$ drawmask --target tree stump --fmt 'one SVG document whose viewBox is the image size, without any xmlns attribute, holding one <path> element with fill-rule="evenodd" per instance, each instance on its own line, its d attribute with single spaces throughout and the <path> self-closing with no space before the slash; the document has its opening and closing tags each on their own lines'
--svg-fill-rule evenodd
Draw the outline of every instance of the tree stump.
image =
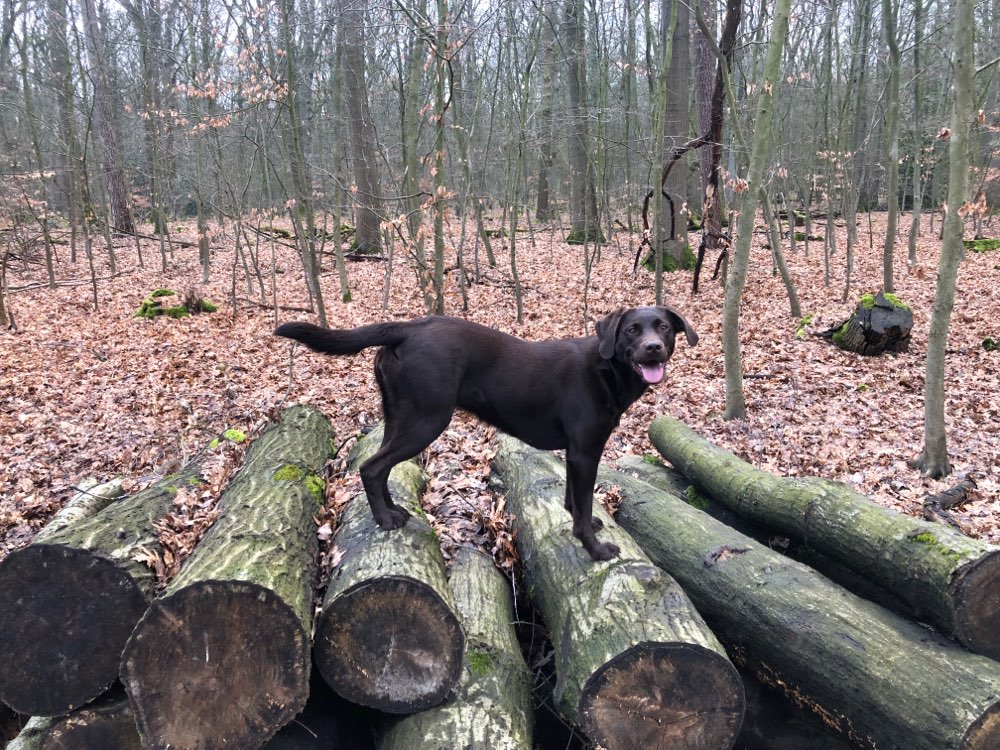
<svg viewBox="0 0 1000 750">
<path fill-rule="evenodd" d="M 310 635 L 313 612 L 313 581 L 318 542 L 314 520 L 323 501 L 322 471 L 333 447 L 333 434 L 328 419 L 314 408 L 293 406 L 250 447 L 245 463 L 218 500 L 219 518 L 202 539 L 178 575 L 138 623 L 122 654 L 121 677 L 134 709 L 143 744 L 147 750 L 258 748 L 302 709 L 309 693 Z"/>
<path fill-rule="evenodd" d="M 553 697 L 561 713 L 579 726 L 596 745 L 611 750 L 646 750 L 650 748 L 683 748 L 687 750 L 718 750 L 732 747 L 742 722 L 745 704 L 742 684 L 726 653 L 676 581 L 655 566 L 635 542 L 595 503 L 594 516 L 604 522 L 603 534 L 622 549 L 619 557 L 595 564 L 572 535 L 572 519 L 564 508 L 565 466 L 552 454 L 535 450 L 503 434 L 493 464 L 503 481 L 508 509 L 515 514 L 515 528 L 527 591 L 548 626 L 555 651 L 557 682 Z"/>
<path fill-rule="evenodd" d="M 908 350 L 913 322 L 913 316 L 909 307 L 893 294 L 864 294 L 853 315 L 845 322 L 818 334 L 822 337 L 829 339 L 840 348 L 866 356 L 874 356 L 889 352 L 904 352 Z"/>
</svg>

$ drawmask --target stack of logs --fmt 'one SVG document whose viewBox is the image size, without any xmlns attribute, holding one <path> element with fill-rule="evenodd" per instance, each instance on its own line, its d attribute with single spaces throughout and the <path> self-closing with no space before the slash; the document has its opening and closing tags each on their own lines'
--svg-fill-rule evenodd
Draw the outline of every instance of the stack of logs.
<svg viewBox="0 0 1000 750">
<path fill-rule="evenodd" d="M 218 501 L 218 518 L 166 589 L 158 593 L 147 561 L 160 553 L 156 530 L 180 488 L 201 482 L 197 463 L 128 498 L 117 485 L 86 488 L 25 548 L 0 561 L 0 702 L 31 719 L 7 750 L 131 748 L 335 748 L 523 750 L 533 747 L 533 685 L 513 625 L 516 619 L 511 583 L 478 551 L 461 550 L 446 568 L 436 535 L 419 508 L 426 477 L 412 460 L 396 467 L 389 479 L 393 498 L 414 516 L 403 529 L 385 533 L 375 525 L 362 493 L 346 504 L 331 542 L 335 565 L 321 600 L 315 600 L 318 516 L 333 437 L 328 421 L 314 409 L 294 406 L 250 448 L 245 464 Z M 738 665 L 820 716 L 829 729 L 856 746 L 921 750 L 996 750 L 1000 741 L 1000 551 L 947 528 L 883 510 L 840 483 L 778 479 L 752 468 L 669 418 L 660 418 L 650 427 L 652 441 L 681 473 L 638 459 L 601 472 L 621 500 L 614 519 L 595 507 L 605 538 L 622 548 L 615 560 L 594 564 L 575 539 L 563 503 L 565 472 L 560 460 L 501 435 L 494 465 L 495 483 L 513 514 L 524 592 L 547 626 L 553 649 L 553 705 L 597 747 L 726 750 L 737 742 L 746 706 Z M 349 461 L 356 467 L 379 443 L 377 430 L 359 441 Z M 767 545 L 775 533 L 787 537 L 785 555 Z"/>
</svg>

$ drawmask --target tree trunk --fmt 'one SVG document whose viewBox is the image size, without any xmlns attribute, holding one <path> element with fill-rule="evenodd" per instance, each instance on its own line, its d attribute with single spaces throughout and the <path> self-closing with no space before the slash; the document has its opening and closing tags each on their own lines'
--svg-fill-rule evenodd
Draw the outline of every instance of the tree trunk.
<svg viewBox="0 0 1000 750">
<path fill-rule="evenodd" d="M 537 166 L 537 193 L 535 215 L 538 222 L 550 222 L 555 216 L 550 204 L 550 187 L 549 180 L 552 163 L 553 143 L 553 107 L 556 73 L 556 40 L 557 10 L 555 0 L 544 0 L 539 9 L 542 15 L 541 24 L 541 45 L 539 66 L 541 74 L 540 93 L 541 99 L 539 107 L 537 139 L 539 143 L 539 156 Z"/>
<path fill-rule="evenodd" d="M 765 63 L 764 80 L 759 92 L 747 184 L 741 195 L 736 241 L 733 253 L 733 265 L 726 283 L 723 313 L 723 339 L 726 391 L 725 419 L 741 419 L 745 417 L 746 409 L 743 387 L 742 360 L 739 347 L 739 310 L 748 269 L 750 247 L 755 221 L 758 191 L 762 189 L 769 148 L 773 115 L 773 88 L 778 82 L 781 58 L 788 27 L 791 0 L 778 0 L 774 8 L 774 19 Z"/>
<path fill-rule="evenodd" d="M 885 127 L 887 146 L 885 158 L 887 201 L 887 227 L 883 250 L 883 291 L 894 292 L 893 268 L 894 262 L 894 249 L 899 209 L 898 193 L 899 181 L 899 131 L 900 109 L 900 51 L 897 36 L 897 22 L 898 4 L 892 0 L 882 0 L 882 11 L 885 40 L 889 53 L 889 73 Z"/>
<path fill-rule="evenodd" d="M 567 0 L 563 19 L 564 53 L 566 62 L 570 128 L 569 143 L 571 195 L 571 231 L 566 241 L 572 244 L 586 244 L 603 241 L 597 211 L 594 170 L 590 157 L 591 153 L 588 130 L 588 107 L 586 73 L 586 35 L 585 6 L 583 0 Z"/>
<path fill-rule="evenodd" d="M 20 733 L 6 745 L 5 750 L 40 750 L 41 746 L 41 742 L 48 729 L 55 719 L 48 717 L 34 716 L 24 726 Z"/>
<path fill-rule="evenodd" d="M 340 33 L 339 42 L 342 46 L 343 83 L 347 104 L 352 157 L 356 190 L 353 194 L 357 205 L 356 248 L 359 252 L 380 252 L 382 245 L 380 230 L 382 207 L 382 194 L 379 174 L 376 135 L 369 105 L 365 71 L 365 52 L 367 45 L 365 0 L 339 0 L 340 20 Z"/>
<path fill-rule="evenodd" d="M 170 512 L 177 488 L 199 483 L 199 467 L 191 463 L 180 472 L 167 477 L 132 497 L 124 498 L 99 510 L 102 501 L 74 499 L 29 546 L 9 554 L 0 564 L 0 664 L 0 699 L 23 714 L 58 716 L 95 698 L 118 678 L 121 651 L 155 591 L 155 571 L 139 560 L 161 550 L 154 525 Z M 95 515 L 83 517 L 91 509 Z"/>
<path fill-rule="evenodd" d="M 532 676 L 524 662 L 513 626 L 515 615 L 510 583 L 495 567 L 492 559 L 474 550 L 461 548 L 453 561 L 449 579 L 459 617 L 466 635 L 466 644 L 460 679 L 448 701 L 437 707 L 399 720 L 386 731 L 379 744 L 380 750 L 411 750 L 418 747 L 453 748 L 481 748 L 485 750 L 529 750 L 532 746 Z"/>
<path fill-rule="evenodd" d="M 120 147 L 112 122 L 112 107 L 107 79 L 107 68 L 104 58 L 104 39 L 97 15 L 94 0 L 83 0 L 84 28 L 93 87 L 94 105 L 97 117 L 97 129 L 100 140 L 103 166 L 111 215 L 115 230 L 131 234 L 135 231 L 129 207 L 129 190 L 125 179 Z"/>
<path fill-rule="evenodd" d="M 927 371 L 925 383 L 924 438 L 923 451 L 910 463 L 935 479 L 950 474 L 951 466 L 948 458 L 944 411 L 945 389 L 945 363 L 949 323 L 953 307 L 958 268 L 963 254 L 964 206 L 967 200 L 969 176 L 969 162 L 968 147 L 974 100 L 974 53 L 973 0 L 955 0 L 954 63 L 955 99 L 953 104 L 949 153 L 948 211 L 942 227 L 942 241 L 935 298 L 928 340 Z"/>
<path fill-rule="evenodd" d="M 301 710 L 308 695 L 314 566 L 317 548 L 314 518 L 323 500 L 323 481 L 319 477 L 330 454 L 333 435 L 326 417 L 313 408 L 299 406 L 283 411 L 281 421 L 267 430 L 252 446 L 245 463 L 217 503 L 220 515 L 174 580 L 138 624 L 122 655 L 122 676 L 146 748 L 257 748 Z"/>
<path fill-rule="evenodd" d="M 515 514 L 515 527 L 525 582 L 530 595 L 548 625 L 556 654 L 557 683 L 553 697 L 561 713 L 580 726 L 594 743 L 609 750 L 624 748 L 684 747 L 711 750 L 733 746 L 744 712 L 743 690 L 738 675 L 715 638 L 675 581 L 652 565 L 640 548 L 597 506 L 593 513 L 605 523 L 604 534 L 621 548 L 621 555 L 607 563 L 594 563 L 572 535 L 572 519 L 564 507 L 565 468 L 552 454 L 536 451 L 507 436 L 500 436 L 494 467 L 503 478 L 508 509 Z"/>
<path fill-rule="evenodd" d="M 851 594 L 809 568 L 788 559 L 698 511 L 680 499 L 624 475 L 602 477 L 620 486 L 622 499 L 617 518 L 662 569 L 675 576 L 736 658 L 768 685 L 819 715 L 830 729 L 851 739 L 858 747 L 897 750 L 986 750 L 1000 746 L 1000 674 L 996 663 L 934 636 L 930 631 Z"/>
<path fill-rule="evenodd" d="M 53 721 L 41 739 L 39 750 L 143 750 L 132 710 L 126 696 L 108 701 L 101 701 Z"/>
<path fill-rule="evenodd" d="M 333 541 L 342 556 L 331 577 L 316 627 L 314 651 L 317 666 L 328 683 L 345 699 L 389 713 L 410 713 L 436 706 L 444 700 L 461 674 L 464 637 L 448 585 L 438 539 L 420 508 L 419 497 L 427 480 L 414 462 L 408 460 L 392 469 L 389 482 L 394 501 L 413 514 L 403 528 L 386 533 L 375 522 L 363 493 L 354 497 L 344 510 Z M 377 451 L 382 430 L 375 430 L 359 442 L 350 456 L 354 467 Z"/>
<path fill-rule="evenodd" d="M 1000 549 L 969 538 L 952 529 L 881 508 L 843 484 L 815 478 L 793 479 L 775 477 L 743 462 L 724 449 L 715 446 L 676 420 L 661 416 L 652 423 L 649 436 L 658 450 L 702 491 L 740 514 L 802 542 L 848 566 L 898 596 L 918 615 L 977 652 L 1000 658 Z"/>
</svg>

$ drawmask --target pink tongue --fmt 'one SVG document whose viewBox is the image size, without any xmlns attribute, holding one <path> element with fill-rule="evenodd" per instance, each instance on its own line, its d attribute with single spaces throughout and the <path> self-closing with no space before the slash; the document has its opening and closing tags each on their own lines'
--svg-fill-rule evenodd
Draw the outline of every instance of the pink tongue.
<svg viewBox="0 0 1000 750">
<path fill-rule="evenodd" d="M 662 364 L 654 364 L 640 365 L 641 373 L 646 382 L 652 384 L 657 384 L 663 379 L 665 371 L 665 365 L 661 363 Z"/>
</svg>

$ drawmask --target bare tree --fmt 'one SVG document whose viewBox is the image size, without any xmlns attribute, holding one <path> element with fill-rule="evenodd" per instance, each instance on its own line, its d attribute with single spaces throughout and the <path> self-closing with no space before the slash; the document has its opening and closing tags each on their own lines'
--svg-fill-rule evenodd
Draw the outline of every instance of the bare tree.
<svg viewBox="0 0 1000 750">
<path fill-rule="evenodd" d="M 949 178 L 948 197 L 949 209 L 944 222 L 937 285 L 928 340 L 927 371 L 925 382 L 924 442 L 922 453 L 909 463 L 935 479 L 950 474 L 951 466 L 948 457 L 944 410 L 946 349 L 950 317 L 953 308 L 958 267 L 964 252 L 963 238 L 969 180 L 969 139 L 974 103 L 974 35 L 973 16 L 974 0 L 955 0 L 953 53 L 954 86 L 955 96 L 952 110 L 949 152 Z"/>
<path fill-rule="evenodd" d="M 84 15 L 84 27 L 97 123 L 97 129 L 101 147 L 101 158 L 112 221 L 116 230 L 126 233 L 135 233 L 130 207 L 129 190 L 125 178 L 120 145 L 112 122 L 112 107 L 108 82 L 108 71 L 104 56 L 104 36 L 99 21 L 95 0 L 82 0 Z"/>
<path fill-rule="evenodd" d="M 383 211 L 383 205 L 375 128 L 369 104 L 366 80 L 365 55 L 368 45 L 366 14 L 366 0 L 339 0 L 340 20 L 339 42 L 342 46 L 343 86 L 347 104 L 357 208 L 356 247 L 361 252 L 380 251 L 382 244 L 380 228 Z"/>
</svg>

